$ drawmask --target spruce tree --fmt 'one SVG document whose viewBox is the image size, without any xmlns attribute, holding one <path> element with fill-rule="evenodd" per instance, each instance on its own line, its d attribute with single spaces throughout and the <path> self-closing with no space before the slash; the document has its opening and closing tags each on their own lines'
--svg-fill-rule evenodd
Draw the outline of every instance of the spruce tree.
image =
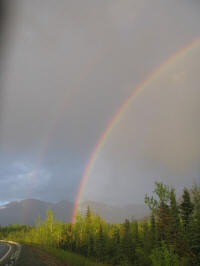
<svg viewBox="0 0 200 266">
<path fill-rule="evenodd" d="M 190 194 L 188 190 L 186 189 L 188 188 L 184 188 L 184 192 L 182 198 L 182 203 L 180 205 L 181 214 L 182 222 L 184 228 L 187 232 L 187 230 L 190 220 L 190 216 L 193 210 L 193 203 L 192 205 Z"/>
<path fill-rule="evenodd" d="M 170 194 L 170 210 L 169 215 L 170 213 L 170 223 L 169 227 L 170 233 L 170 244 L 172 244 L 175 250 L 176 251 L 180 253 L 181 241 L 180 226 L 179 209 L 176 200 L 175 190 L 172 187 Z"/>
<path fill-rule="evenodd" d="M 151 241 L 151 247 L 153 248 L 157 246 L 157 240 L 156 223 L 154 214 L 152 214 L 151 217 L 150 227 Z"/>
<path fill-rule="evenodd" d="M 100 260 L 100 261 L 104 261 L 105 259 L 105 239 L 103 229 L 101 224 L 100 223 L 99 229 L 97 241 L 97 253 Z"/>
<path fill-rule="evenodd" d="M 87 223 L 90 223 L 91 222 L 92 212 L 90 207 L 88 204 L 86 211 L 86 219 Z"/>
<path fill-rule="evenodd" d="M 94 257 L 95 256 L 94 247 L 94 239 L 92 234 L 89 235 L 88 248 L 88 256 L 90 257 Z"/>
<path fill-rule="evenodd" d="M 175 191 L 174 188 L 172 188 L 170 194 L 170 217 L 172 222 L 177 229 L 178 230 L 180 223 L 179 212 L 179 208 L 177 204 Z"/>
<path fill-rule="evenodd" d="M 169 207 L 166 203 L 162 202 L 161 203 L 158 209 L 158 236 L 159 240 L 163 240 L 167 242 L 168 244 L 170 241 L 170 229 L 169 231 L 170 224 Z"/>
<path fill-rule="evenodd" d="M 113 263 L 114 265 L 118 265 L 120 261 L 121 256 L 122 258 L 122 253 L 123 253 L 120 247 L 121 247 L 120 243 L 121 241 L 120 237 L 120 233 L 119 228 L 114 228 L 112 233 L 111 244 L 111 255 L 113 258 Z"/>
<path fill-rule="evenodd" d="M 130 221 L 127 219 L 126 219 L 123 225 L 123 234 L 121 244 L 123 252 L 123 261 L 124 259 L 127 260 L 127 258 L 129 262 L 134 262 L 135 252 L 132 239 L 131 237 L 130 228 Z"/>
<path fill-rule="evenodd" d="M 195 184 L 192 191 L 193 201 L 193 211 L 192 218 L 190 223 L 191 227 L 190 240 L 191 244 L 191 248 L 194 253 L 196 256 L 196 265 L 200 265 L 200 187 L 198 188 L 196 184 Z"/>
<path fill-rule="evenodd" d="M 141 247 L 141 242 L 139 230 L 139 226 L 137 221 L 133 221 L 132 224 L 132 239 L 134 247 L 139 248 Z"/>
</svg>

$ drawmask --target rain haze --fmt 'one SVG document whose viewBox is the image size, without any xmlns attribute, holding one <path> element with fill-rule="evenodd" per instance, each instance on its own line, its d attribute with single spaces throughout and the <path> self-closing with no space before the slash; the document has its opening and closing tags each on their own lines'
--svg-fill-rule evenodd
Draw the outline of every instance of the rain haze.
<svg viewBox="0 0 200 266">
<path fill-rule="evenodd" d="M 34 198 L 54 202 L 66 199 L 71 201 L 75 200 L 84 171 L 87 166 L 96 145 L 112 119 L 119 109 L 143 80 L 171 56 L 200 37 L 200 2 L 196 0 L 68 0 L 33 0 L 14 0 L 8 7 L 9 18 L 4 26 L 4 37 L 0 55 L 4 59 L 1 64 L 0 119 L 0 203 L 28 198 Z M 200 140 L 199 106 L 200 92 L 200 42 L 173 60 L 138 93 L 112 130 L 98 153 L 87 178 L 82 195 L 82 200 L 91 200 L 115 204 L 143 203 L 145 193 L 150 193 L 156 180 L 163 181 L 179 190 L 200 180 Z"/>
</svg>

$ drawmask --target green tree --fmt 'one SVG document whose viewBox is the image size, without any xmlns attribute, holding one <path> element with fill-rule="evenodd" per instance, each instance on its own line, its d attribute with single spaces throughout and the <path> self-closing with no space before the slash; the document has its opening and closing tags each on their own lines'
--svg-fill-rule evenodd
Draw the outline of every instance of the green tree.
<svg viewBox="0 0 200 266">
<path fill-rule="evenodd" d="M 88 256 L 90 257 L 94 257 L 95 255 L 94 240 L 94 238 L 92 234 L 89 235 L 88 251 Z"/>
<path fill-rule="evenodd" d="M 162 183 L 156 182 L 155 181 L 155 186 L 156 186 L 153 192 L 154 196 L 150 197 L 146 195 L 145 198 L 145 202 L 149 207 L 153 214 L 155 214 L 157 219 L 157 225 L 158 239 L 160 240 L 164 240 L 169 241 L 169 231 L 170 219 L 170 215 L 169 211 L 170 211 L 169 207 L 170 195 L 170 191 L 168 186 Z"/>
<path fill-rule="evenodd" d="M 148 206 L 151 211 L 156 215 L 158 214 L 159 208 L 162 206 L 160 205 L 164 206 L 168 204 L 170 199 L 170 194 L 169 187 L 161 182 L 155 182 L 155 188 L 153 192 L 154 196 L 149 197 L 148 195 L 145 195 L 145 202 Z"/>
<path fill-rule="evenodd" d="M 100 260 L 101 261 L 105 261 L 105 239 L 103 229 L 101 224 L 100 224 L 98 233 L 97 244 L 97 254 Z"/>
<path fill-rule="evenodd" d="M 180 224 L 179 209 L 177 204 L 175 191 L 174 188 L 172 188 L 170 194 L 170 209 L 169 214 L 170 212 L 170 223 L 169 227 L 170 233 L 170 244 L 172 244 L 174 248 L 177 252 L 181 253 L 182 251 L 181 247 L 183 243 L 182 244 L 181 237 L 180 228 Z"/>
<path fill-rule="evenodd" d="M 92 212 L 90 207 L 88 204 L 86 211 L 86 220 L 89 224 L 91 222 L 92 214 Z"/>
<path fill-rule="evenodd" d="M 158 209 L 158 223 L 157 221 L 158 225 L 157 227 L 158 233 L 158 237 L 160 241 L 163 240 L 165 240 L 168 244 L 170 241 L 170 221 L 169 210 L 169 206 L 163 202 L 162 201 Z"/>
<path fill-rule="evenodd" d="M 120 248 L 120 244 L 121 240 L 120 235 L 120 231 L 118 227 L 115 227 L 114 229 L 113 227 L 111 240 L 110 247 L 111 245 L 110 250 L 110 255 L 111 255 L 113 259 L 112 258 L 112 262 L 114 265 L 118 265 L 120 261 L 120 259 L 122 256 L 122 252 Z"/>
<path fill-rule="evenodd" d="M 178 266 L 180 265 L 179 261 L 179 257 L 178 256 L 174 251 L 172 247 L 167 247 L 167 246 L 163 240 L 161 243 L 161 247 L 153 249 L 150 257 L 152 261 L 152 266 Z"/>
<path fill-rule="evenodd" d="M 151 215 L 150 227 L 150 231 L 151 243 L 151 247 L 153 248 L 157 246 L 157 238 L 156 223 L 154 214 Z"/>
<path fill-rule="evenodd" d="M 122 236 L 121 245 L 123 253 L 123 261 L 135 262 L 134 261 L 135 255 L 135 252 L 131 235 L 130 230 L 130 221 L 127 219 L 126 219 L 123 225 L 123 234 Z"/>
<path fill-rule="evenodd" d="M 192 218 L 190 222 L 191 230 L 190 235 L 189 233 L 190 237 L 191 248 L 196 257 L 195 263 L 197 264 L 195 265 L 200 265 L 200 187 L 199 187 L 195 184 L 193 187 L 192 191 L 193 201 L 193 209 Z"/>
<path fill-rule="evenodd" d="M 184 188 L 184 192 L 182 198 L 182 203 L 180 204 L 181 216 L 184 229 L 187 230 L 190 220 L 190 216 L 193 210 L 193 203 L 192 205 L 190 194 L 188 190 L 186 189 L 188 188 Z"/>
</svg>

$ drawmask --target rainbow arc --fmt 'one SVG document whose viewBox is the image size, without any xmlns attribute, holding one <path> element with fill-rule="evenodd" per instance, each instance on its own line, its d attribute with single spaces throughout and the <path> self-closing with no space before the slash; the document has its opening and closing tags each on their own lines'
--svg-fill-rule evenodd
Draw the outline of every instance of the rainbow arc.
<svg viewBox="0 0 200 266">
<path fill-rule="evenodd" d="M 98 155 L 112 131 L 116 126 L 119 123 L 120 119 L 124 114 L 137 95 L 148 86 L 150 82 L 151 82 L 159 76 L 169 65 L 173 63 L 178 59 L 188 53 L 194 48 L 198 45 L 200 44 L 200 38 L 198 38 L 182 48 L 172 55 L 157 68 L 152 72 L 134 89 L 132 93 L 123 104 L 122 104 L 109 123 L 99 139 L 92 153 L 83 173 L 79 187 L 74 205 L 73 213 L 72 218 L 72 223 L 75 223 L 76 219 L 76 215 L 81 199 L 82 193 L 84 189 L 87 180 L 98 156 Z"/>
</svg>

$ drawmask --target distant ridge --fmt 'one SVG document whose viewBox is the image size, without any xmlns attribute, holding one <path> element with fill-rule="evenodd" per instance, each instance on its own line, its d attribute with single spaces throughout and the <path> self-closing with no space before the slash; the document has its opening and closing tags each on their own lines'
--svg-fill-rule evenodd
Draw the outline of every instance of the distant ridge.
<svg viewBox="0 0 200 266">
<path fill-rule="evenodd" d="M 73 210 L 73 203 L 65 200 L 61 201 L 57 203 L 51 203 L 42 201 L 35 199 L 26 199 L 24 200 L 11 202 L 0 207 L 0 226 L 12 224 L 21 224 L 34 225 L 38 217 L 42 220 L 44 220 L 46 216 L 46 212 L 49 207 L 53 212 L 56 219 L 67 222 L 69 222 L 71 218 Z M 81 204 L 80 209 L 83 214 L 84 214 L 88 204 L 96 214 L 97 212 L 101 217 L 106 219 L 109 222 L 124 222 L 125 218 L 134 219 L 141 219 L 149 215 L 148 209 L 145 205 L 139 204 L 132 204 L 124 206 L 118 206 L 108 205 L 103 203 L 91 201 L 88 201 Z"/>
<path fill-rule="evenodd" d="M 149 211 L 148 207 L 143 204 L 131 204 L 122 206 L 112 205 L 108 205 L 108 204 L 91 201 L 86 201 L 81 204 L 80 208 L 82 213 L 84 214 L 88 205 L 91 207 L 94 212 L 94 213 L 98 213 L 101 217 L 106 219 L 108 223 L 109 222 L 123 222 L 126 218 L 131 219 L 142 219 L 150 215 L 150 211 Z"/>
<path fill-rule="evenodd" d="M 46 212 L 49 207 L 54 213 L 55 218 L 61 220 L 66 221 L 70 221 L 70 220 L 72 213 L 73 207 L 73 203 L 67 201 L 63 201 L 56 204 L 42 201 L 34 199 L 26 199 L 24 200 L 11 202 L 7 204 L 0 207 L 0 225 L 17 224 L 26 224 L 31 225 L 35 224 L 36 221 L 39 216 L 41 220 L 44 220 L 46 216 Z"/>
</svg>

